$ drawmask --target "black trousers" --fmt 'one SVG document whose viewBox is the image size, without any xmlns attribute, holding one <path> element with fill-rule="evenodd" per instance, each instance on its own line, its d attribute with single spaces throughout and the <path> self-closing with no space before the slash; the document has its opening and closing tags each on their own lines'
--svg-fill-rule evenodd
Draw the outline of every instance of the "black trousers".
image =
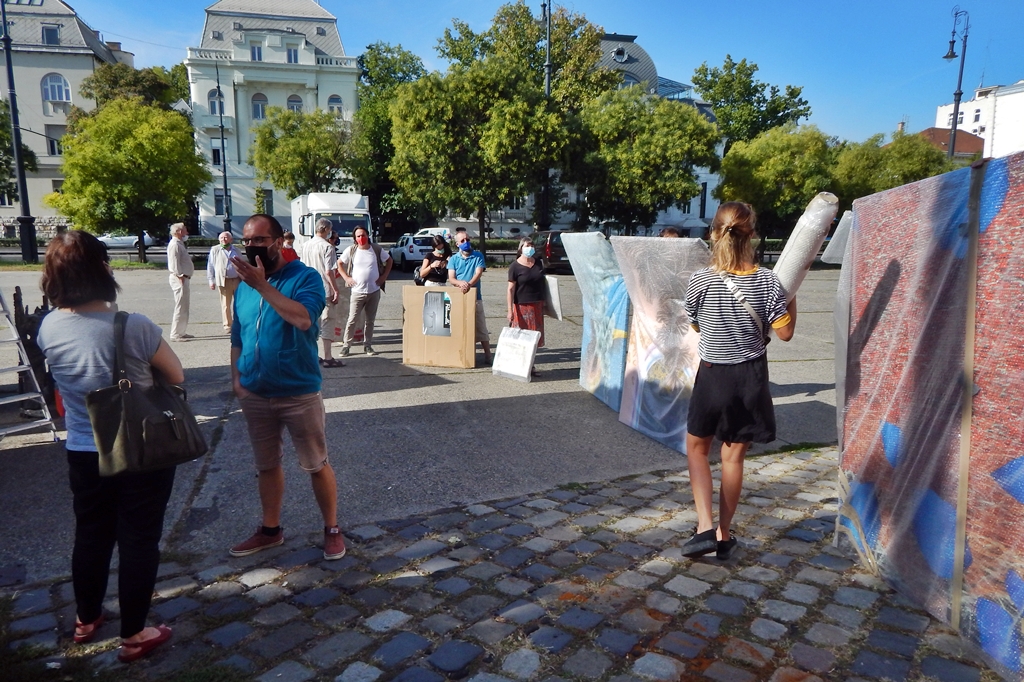
<svg viewBox="0 0 1024 682">
<path fill-rule="evenodd" d="M 175 467 L 144 473 L 125 473 L 112 477 L 99 477 L 97 453 L 68 450 L 70 484 L 76 521 L 75 541 L 72 557 L 72 577 L 79 621 L 90 624 L 99 617 L 106 592 L 113 549 L 116 542 L 119 553 L 119 597 L 122 638 L 132 637 L 143 629 L 150 606 L 160 559 L 159 545 L 166 508 L 173 486 Z"/>
</svg>

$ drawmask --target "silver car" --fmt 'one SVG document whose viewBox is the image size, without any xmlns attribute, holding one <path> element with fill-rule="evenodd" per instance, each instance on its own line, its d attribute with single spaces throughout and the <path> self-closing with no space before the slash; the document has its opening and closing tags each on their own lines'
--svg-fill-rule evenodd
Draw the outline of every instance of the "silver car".
<svg viewBox="0 0 1024 682">
<path fill-rule="evenodd" d="M 407 234 L 399 238 L 394 247 L 389 250 L 396 267 L 400 267 L 403 272 L 409 272 L 420 265 L 427 254 L 433 250 L 433 236 L 415 236 Z"/>
<path fill-rule="evenodd" d="M 138 236 L 133 234 L 123 235 L 113 235 L 109 233 L 98 237 L 99 241 L 105 244 L 109 249 L 122 248 L 138 248 Z M 144 238 L 146 247 L 159 245 L 158 241 L 148 234 L 148 232 L 144 232 Z"/>
</svg>

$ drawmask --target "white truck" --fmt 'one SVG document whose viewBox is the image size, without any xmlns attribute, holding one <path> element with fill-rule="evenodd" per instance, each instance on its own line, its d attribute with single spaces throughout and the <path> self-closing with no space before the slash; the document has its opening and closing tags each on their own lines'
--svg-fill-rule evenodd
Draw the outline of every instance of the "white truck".
<svg viewBox="0 0 1024 682">
<path fill-rule="evenodd" d="M 367 197 L 354 193 L 330 192 L 328 193 L 311 193 L 297 197 L 291 201 L 291 230 L 296 236 L 295 247 L 300 250 L 301 244 L 315 235 L 315 224 L 321 218 L 328 218 L 332 223 L 341 240 L 339 245 L 343 248 L 350 242 L 353 231 L 358 227 L 364 227 L 373 235 Z"/>
</svg>

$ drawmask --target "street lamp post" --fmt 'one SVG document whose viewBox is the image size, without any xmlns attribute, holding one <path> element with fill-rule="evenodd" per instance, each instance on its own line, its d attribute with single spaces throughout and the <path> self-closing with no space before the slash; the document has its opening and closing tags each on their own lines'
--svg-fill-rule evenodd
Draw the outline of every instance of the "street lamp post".
<svg viewBox="0 0 1024 682">
<path fill-rule="evenodd" d="M 551 97 L 551 78 L 553 66 L 551 60 L 551 4 L 545 1 L 542 5 L 542 19 L 545 23 L 545 33 L 546 37 L 544 73 L 545 96 L 548 101 Z M 539 231 L 550 229 L 551 221 L 550 195 L 551 191 L 550 169 L 546 167 L 543 173 L 540 200 L 540 208 L 536 222 Z"/>
<path fill-rule="evenodd" d="M 947 156 L 950 160 L 954 157 L 956 135 L 959 119 L 959 110 L 962 94 L 962 82 L 969 27 L 969 15 L 967 11 L 955 6 L 952 11 L 954 22 L 948 51 L 944 58 L 949 62 L 957 57 L 955 50 L 955 43 L 957 36 L 957 27 L 963 17 L 962 41 L 959 72 L 956 91 L 954 93 L 954 105 Z"/>
<path fill-rule="evenodd" d="M 19 234 L 23 261 L 33 263 L 38 262 L 38 252 L 34 222 L 30 212 L 26 177 L 21 150 L 21 134 L 13 69 L 12 40 L 10 36 L 6 12 L 6 0 L 0 0 L 0 19 L 3 25 L 3 33 L 0 39 L 3 45 L 8 85 L 8 99 L 11 119 L 13 156 L 15 164 L 20 208 L 20 214 L 17 219 L 19 223 Z"/>
<path fill-rule="evenodd" d="M 221 158 L 223 189 L 223 206 L 224 210 L 223 231 L 231 232 L 230 204 L 228 191 L 227 168 L 227 151 L 226 149 L 223 116 L 224 110 L 224 97 L 221 88 L 219 73 L 219 65 L 215 59 L 215 68 L 217 87 L 217 96 L 219 119 L 219 126 L 221 150 Z"/>
</svg>

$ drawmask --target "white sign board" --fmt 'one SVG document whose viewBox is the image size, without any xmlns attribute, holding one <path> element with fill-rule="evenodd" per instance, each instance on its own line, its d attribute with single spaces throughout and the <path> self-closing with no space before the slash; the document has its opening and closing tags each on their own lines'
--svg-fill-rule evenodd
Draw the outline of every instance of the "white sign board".
<svg viewBox="0 0 1024 682">
<path fill-rule="evenodd" d="M 523 382 L 530 382 L 533 365 L 541 334 L 537 331 L 506 327 L 501 330 L 492 365 L 492 374 Z"/>
</svg>

